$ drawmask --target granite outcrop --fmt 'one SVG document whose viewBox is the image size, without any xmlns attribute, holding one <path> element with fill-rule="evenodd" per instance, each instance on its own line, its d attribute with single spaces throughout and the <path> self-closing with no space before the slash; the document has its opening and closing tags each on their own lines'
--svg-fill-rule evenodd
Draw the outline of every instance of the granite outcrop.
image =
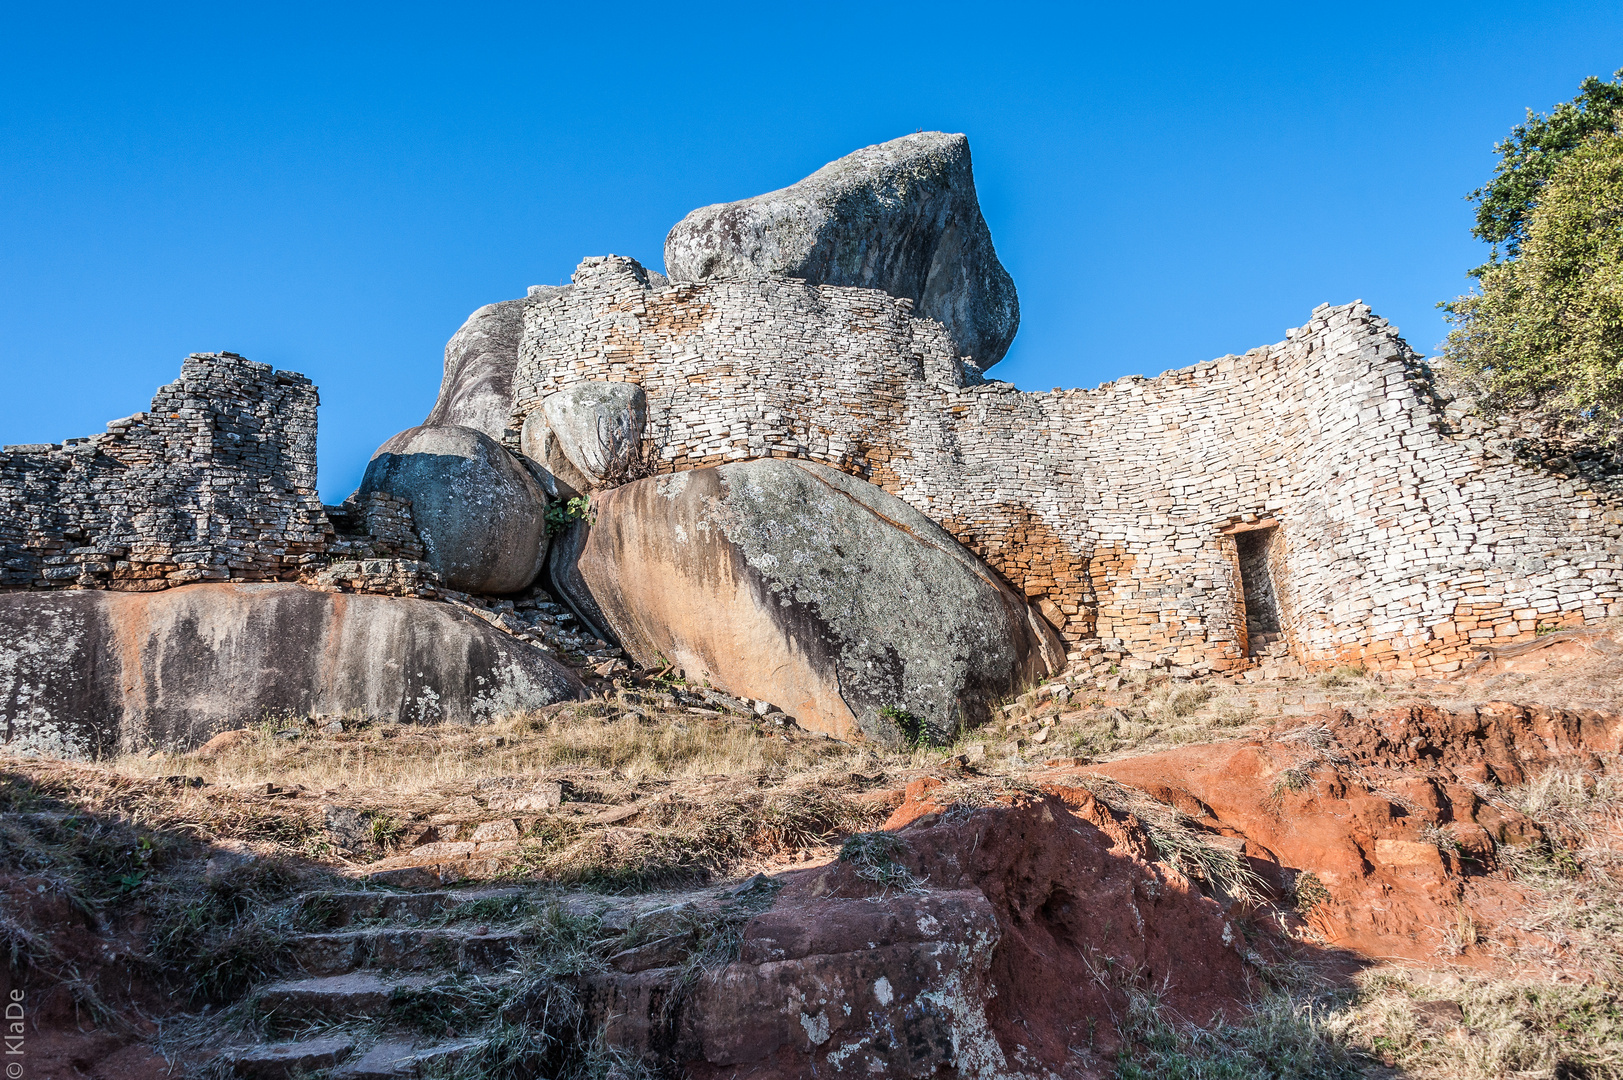
<svg viewBox="0 0 1623 1080">
<path fill-rule="evenodd" d="M 1019 326 L 1019 302 L 1013 281 L 998 259 L 975 190 L 968 141 L 962 134 L 921 132 L 857 151 L 828 164 L 792 186 L 738 202 L 705 207 L 689 213 L 667 236 L 663 255 L 670 278 L 676 282 L 785 276 L 819 284 L 878 289 L 893 297 L 910 300 L 921 316 L 940 322 L 957 352 L 982 370 L 1002 360 Z"/>
<path fill-rule="evenodd" d="M 418 426 L 392 437 L 373 455 L 359 490 L 358 499 L 381 493 L 410 503 L 415 525 L 428 561 L 447 585 L 461 591 L 489 594 L 514 593 L 532 584 L 545 561 L 547 542 L 545 516 L 547 497 L 538 480 L 510 453 L 479 429 L 456 426 Z"/>
<path fill-rule="evenodd" d="M 553 573 L 571 603 L 598 611 L 629 654 L 648 669 L 674 664 L 686 675 L 743 697 L 769 701 L 796 718 L 801 727 L 846 739 L 950 741 L 956 729 L 986 720 L 992 705 L 1064 665 L 1064 643 L 1020 596 L 930 518 L 871 484 L 816 462 L 765 459 L 697 469 L 615 487 L 594 499 L 594 515 L 568 549 L 576 553 L 571 574 Z"/>
<path fill-rule="evenodd" d="M 451 605 L 409 598 L 331 593 L 288 583 L 196 584 L 149 594 L 99 590 L 0 594 L 0 730 L 10 751 L 89 759 L 151 750 L 188 751 L 221 731 L 312 714 L 406 723 L 471 723 L 575 698 L 583 692 L 578 677 L 546 654 Z"/>
</svg>

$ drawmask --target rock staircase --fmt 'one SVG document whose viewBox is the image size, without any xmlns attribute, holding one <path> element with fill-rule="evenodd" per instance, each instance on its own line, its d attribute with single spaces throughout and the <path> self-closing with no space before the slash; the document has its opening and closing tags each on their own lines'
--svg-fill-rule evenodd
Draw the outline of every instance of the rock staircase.
<svg viewBox="0 0 1623 1080">
<path fill-rule="evenodd" d="M 626 897 L 564 892 L 537 885 L 390 892 L 371 887 L 308 894 L 299 901 L 300 919 L 319 928 L 293 935 L 285 944 L 286 973 L 257 986 L 232 1011 L 238 1031 L 255 1033 L 215 1038 L 215 1075 L 265 1080 L 319 1076 L 334 1080 L 390 1080 L 453 1073 L 460 1062 L 477 1072 L 476 1062 L 460 1060 L 486 1049 L 493 1027 L 535 1020 L 521 986 L 534 978 L 533 921 L 547 914 L 578 922 L 592 935 L 603 974 L 573 979 L 583 987 L 653 963 L 680 964 L 692 942 L 692 927 L 761 890 L 762 878 L 743 885 Z"/>
<path fill-rule="evenodd" d="M 255 988 L 245 1007 L 265 1033 L 264 1041 L 228 1047 L 219 1058 L 229 1076 L 273 1080 L 326 1069 L 334 1080 L 379 1080 L 420 1075 L 429 1065 L 443 1065 L 479 1046 L 479 1039 L 427 1036 L 401 1022 L 398 1006 L 437 983 L 460 983 L 472 988 L 500 982 L 517 953 L 522 934 L 511 926 L 458 922 L 458 909 L 477 902 L 487 909 L 522 900 L 524 889 L 510 888 L 395 893 L 366 890 L 315 894 L 304 899 L 303 911 L 318 913 L 328 929 L 296 935 L 288 944 L 296 974 Z"/>
</svg>

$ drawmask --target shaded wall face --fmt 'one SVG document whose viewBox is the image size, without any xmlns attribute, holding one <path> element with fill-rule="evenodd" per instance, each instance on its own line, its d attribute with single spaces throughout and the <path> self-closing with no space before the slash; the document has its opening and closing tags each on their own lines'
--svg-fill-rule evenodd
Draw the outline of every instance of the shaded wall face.
<svg viewBox="0 0 1623 1080">
<path fill-rule="evenodd" d="M 1278 598 L 1275 588 L 1272 552 L 1276 529 L 1266 528 L 1236 533 L 1236 558 L 1239 565 L 1243 594 L 1247 636 L 1251 644 L 1250 652 L 1255 652 L 1256 638 L 1280 634 L 1282 626 Z"/>
<path fill-rule="evenodd" d="M 582 379 L 629 380 L 644 386 L 662 470 L 772 455 L 810 458 L 869 479 L 941 523 L 1026 595 L 1071 640 L 1097 637 L 1110 649 L 1195 667 L 1232 668 L 1248 664 L 1244 586 L 1231 529 L 1262 518 L 1279 522 L 1267 559 L 1283 635 L 1294 655 L 1307 662 L 1448 665 L 1486 641 L 1532 632 L 1537 620 L 1581 620 L 1621 613 L 1618 499 L 1495 456 L 1491 439 L 1458 426 L 1431 397 L 1425 373 L 1396 332 L 1361 305 L 1322 309 L 1282 343 L 1147 379 L 1133 376 L 1095 389 L 1031 395 L 981 377 L 957 361 L 938 324 L 913 317 L 909 304 L 872 290 L 813 286 L 787 279 L 711 282 L 654 288 L 603 260 L 569 286 L 532 299 L 525 312 L 510 431 L 553 390 Z"/>
</svg>

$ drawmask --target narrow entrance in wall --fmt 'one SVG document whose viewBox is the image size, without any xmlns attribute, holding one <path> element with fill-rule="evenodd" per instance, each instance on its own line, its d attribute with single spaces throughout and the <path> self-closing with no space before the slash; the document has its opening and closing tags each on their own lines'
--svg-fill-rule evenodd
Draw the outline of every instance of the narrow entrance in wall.
<svg viewBox="0 0 1623 1080">
<path fill-rule="evenodd" d="M 1250 656 L 1278 655 L 1285 651 L 1279 603 L 1271 568 L 1273 548 L 1278 531 L 1276 525 L 1237 532 L 1235 536 L 1244 599 L 1248 645 L 1247 651 Z"/>
</svg>

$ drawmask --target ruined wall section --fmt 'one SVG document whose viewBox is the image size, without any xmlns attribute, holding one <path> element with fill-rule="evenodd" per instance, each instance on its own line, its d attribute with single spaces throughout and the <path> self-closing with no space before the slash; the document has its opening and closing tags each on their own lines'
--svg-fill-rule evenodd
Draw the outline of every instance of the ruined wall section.
<svg viewBox="0 0 1623 1080">
<path fill-rule="evenodd" d="M 629 259 L 583 263 L 572 286 L 537 291 L 526 308 L 510 431 L 548 394 L 579 379 L 628 380 L 643 385 L 663 471 L 767 455 L 820 460 L 875 482 L 940 522 L 1020 589 L 1072 640 L 1097 637 L 1108 651 L 1198 669 L 1246 665 L 1245 606 L 1234 531 L 1273 522 L 1269 559 L 1282 629 L 1293 656 L 1316 667 L 1347 662 L 1447 671 L 1486 643 L 1534 633 L 1537 627 L 1623 614 L 1618 494 L 1518 463 L 1504 436 L 1478 430 L 1434 396 L 1426 371 L 1395 331 L 1361 304 L 1322 309 L 1279 344 L 1149 378 L 1129 377 L 1092 390 L 1026 394 L 961 365 L 937 323 L 913 317 L 909 304 L 872 290 L 815 286 L 791 279 L 651 285 Z"/>
<path fill-rule="evenodd" d="M 1617 483 L 1591 482 L 1517 457 L 1513 430 L 1489 427 L 1438 396 L 1429 374 L 1394 330 L 1360 306 L 1322 310 L 1287 343 L 1319 392 L 1306 398 L 1313 437 L 1299 452 L 1295 531 L 1304 537 L 1291 545 L 1296 633 L 1315 655 L 1344 661 L 1448 672 L 1485 646 L 1535 634 L 1538 629 L 1623 615 L 1623 489 Z"/>
<path fill-rule="evenodd" d="M 111 422 L 103 434 L 55 443 L 0 448 L 0 590 L 85 587 L 144 592 L 193 581 L 254 581 L 290 578 L 321 549 L 330 530 L 316 492 L 316 388 L 307 378 L 226 353 L 187 356 L 178 379 L 156 392 L 150 411 Z"/>
</svg>

